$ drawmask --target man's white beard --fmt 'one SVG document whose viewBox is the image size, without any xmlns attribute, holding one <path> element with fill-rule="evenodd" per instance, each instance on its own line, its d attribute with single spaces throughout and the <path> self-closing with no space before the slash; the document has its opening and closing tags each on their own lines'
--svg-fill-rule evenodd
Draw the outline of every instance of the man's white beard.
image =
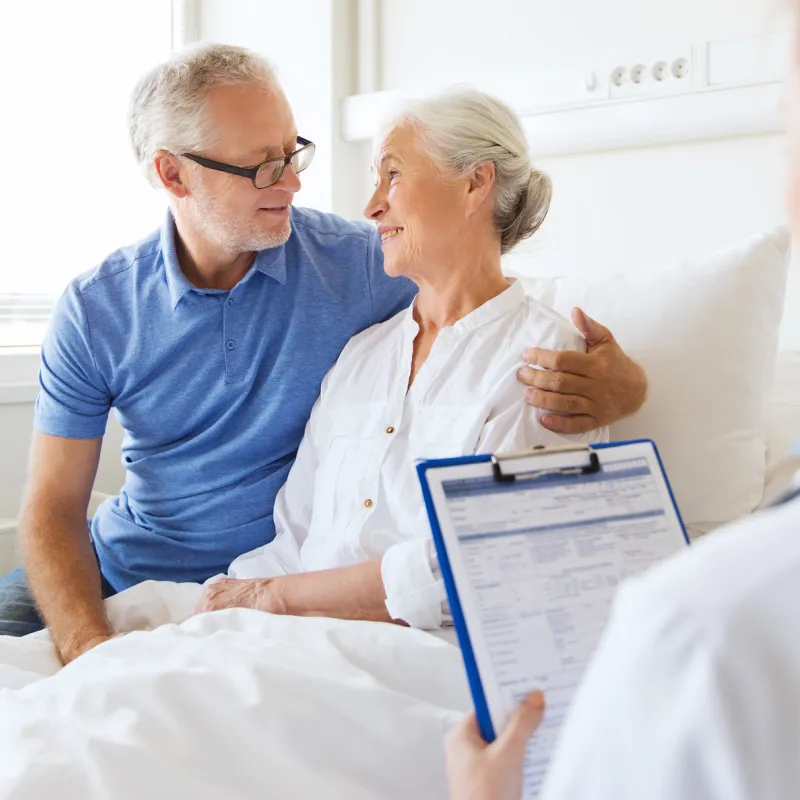
<svg viewBox="0 0 800 800">
<path fill-rule="evenodd" d="M 195 224 L 207 238 L 226 251 L 237 253 L 262 250 L 281 246 L 287 242 L 291 234 L 291 223 L 289 217 L 279 228 L 272 230 L 265 230 L 243 221 L 222 216 L 209 196 L 201 190 L 195 192 L 192 214 Z"/>
</svg>

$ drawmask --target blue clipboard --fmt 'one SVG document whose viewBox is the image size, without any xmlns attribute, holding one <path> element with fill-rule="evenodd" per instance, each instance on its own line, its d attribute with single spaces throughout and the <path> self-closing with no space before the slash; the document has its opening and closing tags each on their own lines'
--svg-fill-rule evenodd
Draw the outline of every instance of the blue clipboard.
<svg viewBox="0 0 800 800">
<path fill-rule="evenodd" d="M 483 685 L 452 568 L 447 548 L 440 525 L 427 476 L 428 471 L 446 467 L 485 463 L 493 465 L 496 478 L 499 470 L 498 463 L 504 457 L 487 454 L 454 458 L 425 460 L 417 465 L 417 471 L 436 549 L 440 568 L 447 593 L 454 625 L 462 654 L 480 731 L 485 741 L 492 742 L 496 735 Z M 654 442 L 648 438 L 618 442 L 597 444 L 579 448 L 589 452 L 637 444 L 650 444 L 653 450 L 686 543 L 691 544 L 658 450 Z M 526 457 L 553 452 L 551 448 L 541 447 L 524 454 L 517 454 L 511 457 Z"/>
</svg>

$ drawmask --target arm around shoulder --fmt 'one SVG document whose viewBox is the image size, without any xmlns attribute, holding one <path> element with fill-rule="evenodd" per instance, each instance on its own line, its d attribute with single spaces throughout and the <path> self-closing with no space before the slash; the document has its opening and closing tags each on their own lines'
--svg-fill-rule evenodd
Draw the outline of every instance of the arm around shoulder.
<svg viewBox="0 0 800 800">
<path fill-rule="evenodd" d="M 623 351 L 610 330 L 588 317 L 579 309 L 574 309 L 572 319 L 587 343 L 586 352 L 580 352 L 534 347 L 525 351 L 524 360 L 531 366 L 521 368 L 517 378 L 529 388 L 525 392 L 527 402 L 545 412 L 541 424 L 556 433 L 580 433 L 611 424 L 638 411 L 646 400 L 648 383 L 644 369 Z"/>
</svg>

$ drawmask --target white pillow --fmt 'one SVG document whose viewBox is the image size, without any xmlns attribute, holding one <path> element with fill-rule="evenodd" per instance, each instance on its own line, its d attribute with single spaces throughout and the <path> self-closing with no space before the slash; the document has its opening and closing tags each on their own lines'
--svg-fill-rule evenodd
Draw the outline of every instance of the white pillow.
<svg viewBox="0 0 800 800">
<path fill-rule="evenodd" d="M 767 426 L 767 461 L 766 484 L 762 505 L 769 503 L 788 488 L 794 476 L 800 469 L 800 453 L 796 448 L 800 440 L 800 351 L 783 351 L 778 354 L 775 366 L 775 374 L 766 416 Z"/>
<path fill-rule="evenodd" d="M 649 378 L 649 398 L 639 413 L 611 427 L 611 440 L 652 438 L 658 446 L 686 525 L 706 529 L 751 512 L 760 502 L 765 480 L 765 411 L 771 385 L 784 299 L 791 238 L 783 227 L 771 233 L 754 237 L 705 261 L 674 264 L 664 269 L 617 275 L 568 277 L 558 282 L 554 307 L 567 318 L 575 305 L 611 329 L 624 350 L 643 365 Z"/>
</svg>

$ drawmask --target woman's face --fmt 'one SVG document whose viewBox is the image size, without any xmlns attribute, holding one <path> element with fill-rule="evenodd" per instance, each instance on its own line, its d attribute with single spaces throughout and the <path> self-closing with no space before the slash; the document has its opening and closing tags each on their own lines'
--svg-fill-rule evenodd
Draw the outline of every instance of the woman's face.
<svg viewBox="0 0 800 800">
<path fill-rule="evenodd" d="M 376 188 L 364 212 L 366 217 L 377 222 L 382 241 L 385 270 L 391 276 L 403 275 L 417 282 L 430 277 L 433 270 L 447 266 L 459 241 L 463 241 L 469 216 L 467 203 L 468 180 L 459 181 L 446 178 L 432 161 L 418 149 L 416 131 L 407 124 L 391 131 L 378 152 L 374 166 Z"/>
</svg>

